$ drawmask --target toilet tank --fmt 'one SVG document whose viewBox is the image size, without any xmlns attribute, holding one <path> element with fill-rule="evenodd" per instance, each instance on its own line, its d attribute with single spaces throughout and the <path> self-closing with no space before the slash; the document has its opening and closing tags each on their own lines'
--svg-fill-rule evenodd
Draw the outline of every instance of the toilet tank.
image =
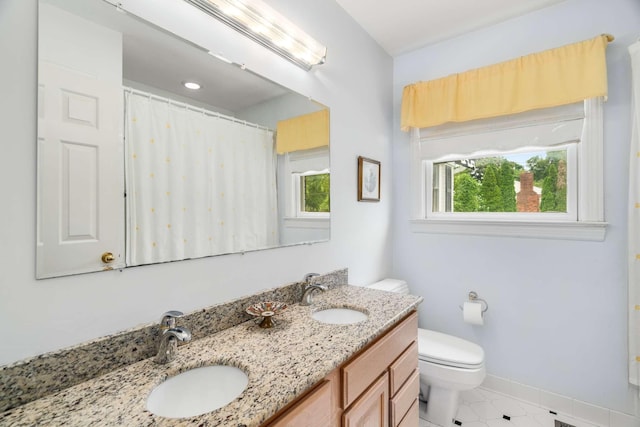
<svg viewBox="0 0 640 427">
<path fill-rule="evenodd" d="M 387 278 L 371 284 L 370 284 L 365 287 L 381 290 L 403 294 L 409 294 L 409 289 L 406 281 L 397 279 L 393 279 Z"/>
</svg>

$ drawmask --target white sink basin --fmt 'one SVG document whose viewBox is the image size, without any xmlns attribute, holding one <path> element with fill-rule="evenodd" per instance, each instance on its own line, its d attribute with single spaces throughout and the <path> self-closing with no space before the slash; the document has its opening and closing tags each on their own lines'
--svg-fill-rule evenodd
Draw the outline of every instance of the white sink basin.
<svg viewBox="0 0 640 427">
<path fill-rule="evenodd" d="M 244 391 L 248 383 L 248 376 L 241 370 L 231 366 L 213 365 L 190 370 L 168 379 L 156 387 L 147 398 L 147 409 L 154 414 L 170 418 L 182 418 L 200 415 L 220 408 L 230 403 Z"/>
<path fill-rule="evenodd" d="M 367 320 L 368 316 L 367 314 L 357 310 L 348 308 L 330 308 L 317 311 L 312 314 L 312 318 L 322 323 L 333 324 L 351 324 L 361 322 Z"/>
</svg>

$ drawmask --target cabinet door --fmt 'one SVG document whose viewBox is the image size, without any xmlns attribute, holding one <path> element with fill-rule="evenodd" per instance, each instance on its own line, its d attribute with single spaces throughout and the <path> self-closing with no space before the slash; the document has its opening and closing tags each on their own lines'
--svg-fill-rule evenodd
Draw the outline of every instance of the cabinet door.
<svg viewBox="0 0 640 427">
<path fill-rule="evenodd" d="M 389 427 L 388 402 L 388 395 L 389 385 L 388 374 L 385 372 L 379 379 L 375 381 L 367 391 L 359 397 L 343 415 L 343 427 Z"/>
<path fill-rule="evenodd" d="M 352 404 L 376 378 L 388 369 L 389 365 L 401 355 L 417 338 L 417 312 L 408 316 L 399 324 L 370 346 L 354 359 L 349 362 L 342 368 L 343 404 L 345 408 Z"/>
<path fill-rule="evenodd" d="M 287 410 L 273 422 L 268 424 L 268 427 L 340 427 L 339 388 L 339 377 L 337 369 L 329 375 L 311 392 L 297 402 L 294 406 Z"/>
</svg>

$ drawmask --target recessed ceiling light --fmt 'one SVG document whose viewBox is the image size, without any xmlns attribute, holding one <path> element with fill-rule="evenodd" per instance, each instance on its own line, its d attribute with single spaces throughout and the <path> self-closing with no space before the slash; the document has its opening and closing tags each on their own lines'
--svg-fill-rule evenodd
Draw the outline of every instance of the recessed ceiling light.
<svg viewBox="0 0 640 427">
<path fill-rule="evenodd" d="M 197 90 L 201 88 L 201 85 L 195 82 L 187 81 L 182 84 L 187 88 L 193 90 Z"/>
</svg>

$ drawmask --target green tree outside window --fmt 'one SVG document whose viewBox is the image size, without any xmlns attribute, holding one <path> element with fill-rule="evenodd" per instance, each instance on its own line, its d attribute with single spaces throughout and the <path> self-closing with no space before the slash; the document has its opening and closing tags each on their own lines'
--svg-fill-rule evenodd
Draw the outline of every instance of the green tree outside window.
<svg viewBox="0 0 640 427">
<path fill-rule="evenodd" d="M 303 210 L 306 212 L 330 212 L 330 174 L 327 173 L 323 174 L 302 176 L 304 192 Z"/>
</svg>

